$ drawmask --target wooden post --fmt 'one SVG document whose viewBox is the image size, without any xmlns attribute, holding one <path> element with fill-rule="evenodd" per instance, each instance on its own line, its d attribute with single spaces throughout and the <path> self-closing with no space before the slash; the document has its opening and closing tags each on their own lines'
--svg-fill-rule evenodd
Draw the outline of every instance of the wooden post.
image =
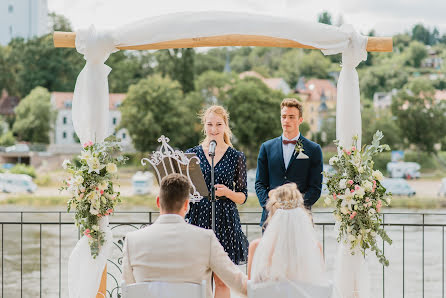
<svg viewBox="0 0 446 298">
<path fill-rule="evenodd" d="M 251 46 L 274 47 L 297 48 L 316 49 L 316 48 L 287 39 L 257 35 L 252 35 L 233 34 L 229 35 L 224 35 L 208 37 L 202 37 L 181 39 L 162 42 L 135 46 L 118 46 L 117 48 L 121 50 L 154 50 L 174 48 L 216 47 L 221 46 Z M 393 46 L 392 37 L 368 37 L 367 50 L 369 52 L 392 52 Z M 72 32 L 54 32 L 53 38 L 55 47 L 63 47 L 74 48 L 76 33 Z"/>
<path fill-rule="evenodd" d="M 106 292 L 107 271 L 107 265 L 106 263 L 104 270 L 102 274 L 101 281 L 98 292 L 96 296 L 96 298 L 105 298 L 107 293 Z"/>
</svg>

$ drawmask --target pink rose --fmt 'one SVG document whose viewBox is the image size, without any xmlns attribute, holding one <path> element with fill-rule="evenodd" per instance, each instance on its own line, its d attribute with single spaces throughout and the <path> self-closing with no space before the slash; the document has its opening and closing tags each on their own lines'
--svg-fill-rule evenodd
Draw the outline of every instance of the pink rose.
<svg viewBox="0 0 446 298">
<path fill-rule="evenodd" d="M 111 208 L 107 210 L 106 213 L 108 215 L 113 213 L 113 208 L 112 210 Z"/>
<path fill-rule="evenodd" d="M 356 191 L 360 189 L 360 186 L 359 185 L 355 185 L 355 189 Z"/>
<path fill-rule="evenodd" d="M 100 192 L 101 196 L 104 192 L 104 190 L 101 190 Z"/>
<path fill-rule="evenodd" d="M 377 206 L 377 208 L 376 208 L 378 213 L 380 213 L 381 209 L 381 206 Z"/>
<path fill-rule="evenodd" d="M 351 191 L 350 189 L 351 193 L 354 193 L 355 190 L 351 189 Z"/>
<path fill-rule="evenodd" d="M 89 236 L 91 232 L 90 229 L 86 229 L 84 232 L 84 235 Z"/>
<path fill-rule="evenodd" d="M 347 182 L 351 185 L 353 185 L 354 181 L 353 183 L 353 180 L 350 180 Z"/>
<path fill-rule="evenodd" d="M 93 145 L 93 142 L 91 141 L 89 141 L 83 144 L 84 149 L 85 148 Z"/>
<path fill-rule="evenodd" d="M 336 201 L 337 197 L 337 196 L 334 192 L 333 196 L 333 200 L 334 198 Z"/>
<path fill-rule="evenodd" d="M 350 215 L 350 219 L 353 219 L 357 214 L 357 212 L 355 211 Z"/>
<path fill-rule="evenodd" d="M 346 154 L 350 156 L 351 154 L 351 152 L 350 151 L 346 151 Z"/>
<path fill-rule="evenodd" d="M 354 151 L 356 151 L 356 147 L 354 146 L 352 146 L 351 150 Z"/>
<path fill-rule="evenodd" d="M 365 201 L 368 202 L 370 201 L 370 198 L 368 196 Z"/>
</svg>

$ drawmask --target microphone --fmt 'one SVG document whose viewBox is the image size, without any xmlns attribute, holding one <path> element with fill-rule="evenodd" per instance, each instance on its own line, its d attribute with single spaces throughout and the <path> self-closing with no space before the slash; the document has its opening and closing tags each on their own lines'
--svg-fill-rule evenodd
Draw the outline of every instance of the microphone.
<svg viewBox="0 0 446 298">
<path fill-rule="evenodd" d="M 215 156 L 215 148 L 216 150 L 217 142 L 215 140 L 211 140 L 209 144 L 209 156 Z"/>
</svg>

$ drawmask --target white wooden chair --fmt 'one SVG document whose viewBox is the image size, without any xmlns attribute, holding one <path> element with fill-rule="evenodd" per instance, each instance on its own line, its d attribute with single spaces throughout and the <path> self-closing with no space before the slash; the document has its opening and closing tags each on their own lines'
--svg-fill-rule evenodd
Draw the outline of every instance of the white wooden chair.
<svg viewBox="0 0 446 298">
<path fill-rule="evenodd" d="M 123 282 L 121 285 L 123 298 L 175 298 L 179 297 L 190 298 L 206 298 L 206 282 L 204 279 L 201 284 L 193 283 L 166 282 L 162 281 L 144 282 L 127 285 Z"/>
<path fill-rule="evenodd" d="M 269 298 L 273 297 L 288 298 L 328 298 L 332 297 L 333 287 L 331 283 L 324 286 L 313 285 L 308 283 L 284 281 L 278 282 L 252 283 L 254 282 L 248 280 L 247 292 L 248 290 L 248 298 Z"/>
</svg>

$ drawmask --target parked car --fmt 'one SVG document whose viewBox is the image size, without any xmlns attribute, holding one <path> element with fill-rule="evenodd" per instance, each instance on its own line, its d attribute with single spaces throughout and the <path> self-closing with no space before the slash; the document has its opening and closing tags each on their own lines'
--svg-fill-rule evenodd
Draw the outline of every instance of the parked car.
<svg viewBox="0 0 446 298">
<path fill-rule="evenodd" d="M 153 187 L 153 175 L 151 172 L 145 171 L 147 172 L 138 171 L 133 175 L 132 179 L 133 193 L 136 195 L 141 195 L 150 193 Z"/>
<path fill-rule="evenodd" d="M 387 192 L 393 193 L 391 194 L 393 195 L 399 195 L 412 196 L 416 194 L 415 190 L 409 185 L 407 181 L 401 178 L 386 178 L 382 180 L 382 185 L 386 188 Z"/>
<path fill-rule="evenodd" d="M 439 197 L 440 196 L 442 196 L 446 197 L 446 178 L 443 178 L 441 181 L 440 188 L 438 192 Z"/>
<path fill-rule="evenodd" d="M 404 162 L 398 161 L 400 162 L 391 162 L 387 163 L 387 170 L 389 174 L 389 177 L 394 178 L 404 178 L 408 179 L 419 178 L 420 176 L 420 168 L 421 168 L 419 164 L 415 162 Z"/>
<path fill-rule="evenodd" d="M 28 175 L 23 174 L 0 173 L 0 188 L 2 192 L 8 193 L 27 192 L 32 193 L 37 190 L 37 185 L 32 181 L 32 177 Z"/>
<path fill-rule="evenodd" d="M 324 174 L 322 184 L 321 195 L 328 195 L 329 192 L 326 184 L 327 180 L 326 176 Z M 331 173 L 335 172 L 335 169 L 331 166 L 327 164 L 323 164 L 323 172 Z"/>
</svg>

